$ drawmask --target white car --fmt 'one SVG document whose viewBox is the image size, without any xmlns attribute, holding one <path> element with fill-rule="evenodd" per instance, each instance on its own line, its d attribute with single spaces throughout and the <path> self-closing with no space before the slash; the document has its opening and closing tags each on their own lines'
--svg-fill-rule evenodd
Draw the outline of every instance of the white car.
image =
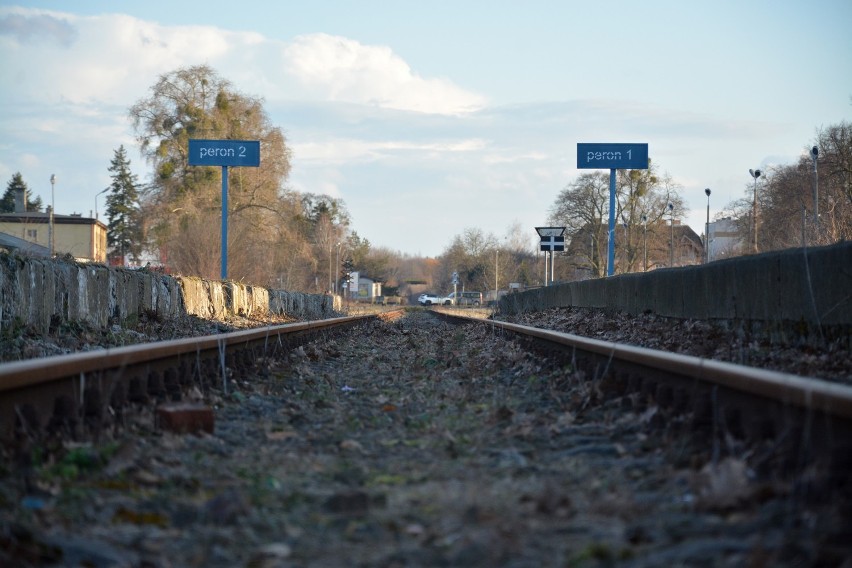
<svg viewBox="0 0 852 568">
<path fill-rule="evenodd" d="M 433 294 L 425 293 L 418 296 L 418 303 L 422 305 L 440 305 L 449 304 L 452 302 L 447 298 L 441 297 Z"/>
<path fill-rule="evenodd" d="M 460 306 L 465 305 L 472 305 L 478 307 L 483 303 L 483 296 L 481 292 L 467 291 L 462 292 L 454 292 L 449 294 L 445 299 L 447 303 Z"/>
</svg>

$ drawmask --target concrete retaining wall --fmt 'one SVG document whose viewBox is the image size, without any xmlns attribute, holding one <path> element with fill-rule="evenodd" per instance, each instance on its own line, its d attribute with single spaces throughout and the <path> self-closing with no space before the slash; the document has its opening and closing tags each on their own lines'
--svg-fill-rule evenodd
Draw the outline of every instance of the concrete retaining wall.
<svg viewBox="0 0 852 568">
<path fill-rule="evenodd" d="M 0 334 L 9 327 L 24 325 L 42 334 L 64 322 L 83 322 L 100 328 L 133 320 L 143 313 L 151 313 L 162 319 L 191 315 L 207 319 L 222 319 L 232 316 L 260 316 L 267 314 L 291 315 L 302 320 L 333 317 L 335 310 L 334 297 L 273 290 L 231 282 L 222 282 L 183 277 L 174 277 L 153 272 L 115 268 L 94 264 L 80 264 L 66 261 L 24 257 L 0 253 Z"/>
<path fill-rule="evenodd" d="M 646 273 L 633 273 L 606 278 L 566 283 L 505 296 L 499 302 L 498 313 L 506 315 L 555 307 L 573 306 L 614 309 L 634 314 L 652 312 L 665 317 L 767 322 L 773 323 L 794 322 L 820 326 L 852 326 L 852 243 L 845 242 L 825 247 L 794 249 L 715 261 L 706 265 L 658 270 Z"/>
</svg>

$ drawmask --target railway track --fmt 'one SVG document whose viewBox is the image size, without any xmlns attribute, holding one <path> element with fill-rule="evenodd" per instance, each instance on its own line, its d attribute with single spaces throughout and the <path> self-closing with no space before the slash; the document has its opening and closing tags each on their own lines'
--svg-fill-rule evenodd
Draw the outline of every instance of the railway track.
<svg viewBox="0 0 852 568">
<path fill-rule="evenodd" d="M 291 324 L 61 356 L 0 365 L 0 438 L 10 439 L 17 431 L 34 433 L 51 426 L 87 423 L 101 427 L 108 416 L 124 405 L 169 399 L 180 400 L 181 392 L 191 386 L 217 386 L 227 393 L 229 375 L 247 370 L 258 358 L 280 355 L 319 334 L 339 331 L 375 316 L 389 322 L 402 316 L 405 310 L 394 310 L 375 315 L 362 315 Z M 739 434 L 767 437 L 790 425 L 793 419 L 819 429 L 810 444 L 848 449 L 846 433 L 852 420 L 852 388 L 815 379 L 593 339 L 545 329 L 436 311 L 444 319 L 482 325 L 515 335 L 539 349 L 568 351 L 575 366 L 584 366 L 591 377 L 607 376 L 608 388 L 622 394 L 629 391 L 660 404 L 680 409 L 689 406 L 723 421 Z M 764 411 L 755 413 L 755 407 L 762 404 Z"/>
<path fill-rule="evenodd" d="M 267 373 L 281 375 L 288 394 L 269 409 L 270 415 L 246 422 L 266 424 L 284 412 L 289 424 L 267 429 L 250 455 L 264 472 L 271 467 L 257 448 L 281 443 L 282 460 L 293 454 L 286 476 L 294 476 L 304 462 L 309 476 L 324 476 L 324 468 L 311 457 L 328 445 L 327 437 L 314 433 L 323 421 L 345 421 L 347 434 L 336 433 L 331 453 L 343 468 L 334 476 L 360 488 L 322 495 L 323 509 L 300 519 L 326 515 L 363 518 L 382 508 L 374 500 L 422 502 L 423 497 L 391 489 L 376 497 L 374 488 L 402 485 L 424 491 L 444 475 L 432 462 L 463 459 L 465 440 L 484 436 L 469 430 L 475 425 L 498 436 L 478 449 L 487 456 L 462 470 L 487 475 L 485 465 L 496 463 L 498 474 L 509 468 L 516 475 L 555 476 L 550 489 L 525 490 L 512 503 L 536 516 L 534 526 L 549 525 L 569 531 L 546 542 L 548 550 L 573 529 L 566 527 L 578 505 L 556 490 L 570 474 L 574 456 L 585 451 L 610 451 L 597 444 L 599 425 L 572 425 L 575 416 L 634 416 L 661 432 L 660 442 L 688 438 L 707 447 L 698 453 L 715 465 L 737 439 L 744 456 L 762 452 L 760 475 L 790 487 L 820 487 L 816 490 L 790 489 L 797 499 L 824 498 L 827 491 L 841 508 L 841 526 L 851 518 L 849 475 L 852 434 L 852 388 L 815 380 L 664 353 L 501 322 L 415 311 L 419 323 L 428 315 L 453 324 L 421 331 L 406 325 L 405 310 L 381 315 L 389 323 L 375 324 L 372 316 L 339 318 L 32 361 L 0 365 L 0 412 L 3 418 L 3 436 L 9 448 L 37 445 L 44 436 L 92 437 L 124 422 L 131 411 L 179 399 L 189 388 L 224 395 L 243 382 L 268 381 Z M 460 431 L 439 429 L 441 446 L 430 446 L 425 456 L 415 432 L 429 431 L 424 424 L 448 405 L 474 414 Z M 424 473 L 413 473 L 408 464 L 379 475 L 370 472 L 390 466 L 363 465 L 353 470 L 352 461 L 374 459 L 390 447 L 400 456 L 412 451 Z M 534 354 L 487 355 L 497 361 L 493 369 L 475 359 L 462 364 L 465 357 L 480 357 L 478 345 L 463 345 L 471 329 L 476 342 L 491 337 L 494 349 L 517 343 Z M 441 521 L 413 521 L 406 515 L 381 526 L 403 527 L 395 538 L 414 538 L 443 530 Z M 797 558 L 816 558 L 828 565 L 850 550 L 837 545 L 835 528 L 828 553 L 820 540 L 807 545 Z M 371 391 L 373 380 L 387 383 L 366 399 L 378 405 L 367 428 L 347 405 L 359 404 L 356 394 Z M 536 388 L 546 396 L 528 409 L 501 401 L 506 389 L 519 389 L 525 393 Z M 443 561 L 464 563 L 466 551 L 453 540 L 422 537 L 421 546 L 455 551 Z M 478 501 L 458 517 L 475 526 L 489 525 L 493 516 Z M 645 533 L 648 527 L 626 538 L 639 551 L 661 537 Z M 541 448 L 524 450 L 534 421 L 543 421 Z M 284 509 L 298 509 L 305 498 L 292 487 L 284 498 Z M 334 345 L 300 353 L 298 374 L 293 372 L 291 353 L 313 343 Z M 146 523 L 143 512 L 116 513 L 122 522 Z M 425 341 L 439 345 L 409 359 L 403 354 Z M 325 551 L 305 543 L 304 558 L 322 558 Z M 633 457 L 627 470 L 646 468 L 647 457 Z M 769 542 L 770 559 L 782 558 L 783 547 Z M 234 442 L 231 424 L 220 435 L 217 417 L 217 437 Z M 357 529 L 350 523 L 339 537 L 348 542 Z M 475 388 L 484 389 L 481 398 L 463 402 Z M 394 428 L 379 441 L 368 433 Z M 150 473 L 141 478 L 147 485 L 163 475 Z M 543 384 L 536 375 L 556 377 L 556 383 Z M 428 519 L 441 498 L 433 498 L 434 506 L 421 512 Z M 362 330 L 369 347 L 356 347 Z M 400 363 L 381 350 L 399 351 Z M 559 392 L 570 385 L 584 394 Z M 470 497 L 464 490 L 455 498 L 461 503 Z M 504 448 L 494 446 L 505 437 L 511 442 Z M 337 521 L 333 521 L 319 527 L 330 531 Z M 408 388 L 425 389 L 417 395 L 406 392 Z M 495 406 L 484 415 L 478 415 L 489 403 Z M 176 484 L 187 483 L 182 472 Z M 513 565 L 499 560 L 489 565 Z M 156 461 L 170 463 L 159 453 Z"/>
<path fill-rule="evenodd" d="M 609 396 L 630 395 L 637 406 L 657 405 L 674 413 L 691 412 L 695 424 L 711 425 L 719 436 L 729 434 L 752 441 L 784 439 L 785 451 L 791 460 L 801 460 L 804 454 L 811 459 L 824 459 L 837 475 L 845 476 L 852 465 L 852 387 L 819 379 L 594 339 L 562 332 L 497 321 L 489 321 L 487 326 L 516 335 L 536 350 L 568 352 L 573 366 L 583 368 L 588 376 L 600 379 Z M 476 320 L 443 313 L 443 318 Z"/>
<path fill-rule="evenodd" d="M 217 385 L 227 394 L 229 375 L 246 370 L 258 356 L 269 357 L 282 354 L 320 334 L 342 330 L 370 317 L 376 317 L 387 321 L 401 316 L 403 312 L 398 310 L 371 316 L 361 315 L 251 329 L 196 338 L 188 338 L 0 364 L 0 439 L 8 440 L 17 436 L 32 436 L 47 430 L 64 430 L 69 433 L 80 426 L 92 431 L 109 426 L 110 418 L 127 406 L 181 399 L 183 392 L 195 385 L 204 388 Z"/>
</svg>

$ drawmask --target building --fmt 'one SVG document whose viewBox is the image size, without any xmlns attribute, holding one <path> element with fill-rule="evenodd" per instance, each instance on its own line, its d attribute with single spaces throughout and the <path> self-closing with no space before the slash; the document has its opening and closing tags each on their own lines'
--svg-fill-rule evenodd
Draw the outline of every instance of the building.
<svg viewBox="0 0 852 568">
<path fill-rule="evenodd" d="M 659 268 L 693 265 L 703 263 L 704 253 L 702 238 L 690 227 L 675 219 L 674 225 L 662 222 L 647 227 L 643 226 L 636 227 L 628 233 L 626 226 L 618 225 L 615 229 L 615 272 L 620 273 L 624 271 L 620 268 L 626 264 L 626 252 L 628 248 L 633 259 L 633 271 L 643 271 L 647 261 L 647 271 Z M 567 244 L 565 253 L 556 259 L 557 271 L 562 271 L 564 280 L 581 280 L 600 277 L 606 274 L 606 265 L 608 254 L 608 223 L 598 225 L 587 224 L 574 233 Z M 629 246 L 624 245 L 629 237 Z M 560 264 L 564 259 L 566 267 Z"/>
<path fill-rule="evenodd" d="M 54 238 L 54 252 L 58 255 L 71 254 L 77 261 L 105 263 L 107 250 L 107 227 L 102 221 L 77 214 L 70 215 L 54 215 L 53 229 L 55 233 Z M 26 212 L 23 207 L 24 199 L 16 197 L 16 211 L 12 213 L 0 214 L 0 246 L 7 249 L 19 250 L 29 254 L 50 254 L 50 212 Z"/>
<path fill-rule="evenodd" d="M 735 222 L 730 216 L 716 221 L 709 223 L 710 260 L 734 256 L 741 254 L 742 246 L 742 239 Z"/>
<path fill-rule="evenodd" d="M 681 224 L 680 220 L 674 220 L 674 226 L 669 228 L 674 237 L 674 266 L 683 266 L 700 264 L 704 264 L 704 245 L 701 238 L 692 228 L 687 225 Z"/>
<path fill-rule="evenodd" d="M 349 297 L 353 300 L 367 302 L 374 302 L 378 297 L 382 296 L 382 283 L 365 276 L 360 275 L 357 271 L 351 274 L 350 292 Z"/>
</svg>

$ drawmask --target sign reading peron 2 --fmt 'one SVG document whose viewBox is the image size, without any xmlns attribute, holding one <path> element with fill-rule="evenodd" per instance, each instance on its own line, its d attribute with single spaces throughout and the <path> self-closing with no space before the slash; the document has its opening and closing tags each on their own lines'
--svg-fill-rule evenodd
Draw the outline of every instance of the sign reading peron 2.
<svg viewBox="0 0 852 568">
<path fill-rule="evenodd" d="M 189 152 L 188 164 L 196 166 L 237 166 L 260 167 L 260 141 L 228 140 L 214 140 L 190 139 L 188 148 Z"/>
</svg>

